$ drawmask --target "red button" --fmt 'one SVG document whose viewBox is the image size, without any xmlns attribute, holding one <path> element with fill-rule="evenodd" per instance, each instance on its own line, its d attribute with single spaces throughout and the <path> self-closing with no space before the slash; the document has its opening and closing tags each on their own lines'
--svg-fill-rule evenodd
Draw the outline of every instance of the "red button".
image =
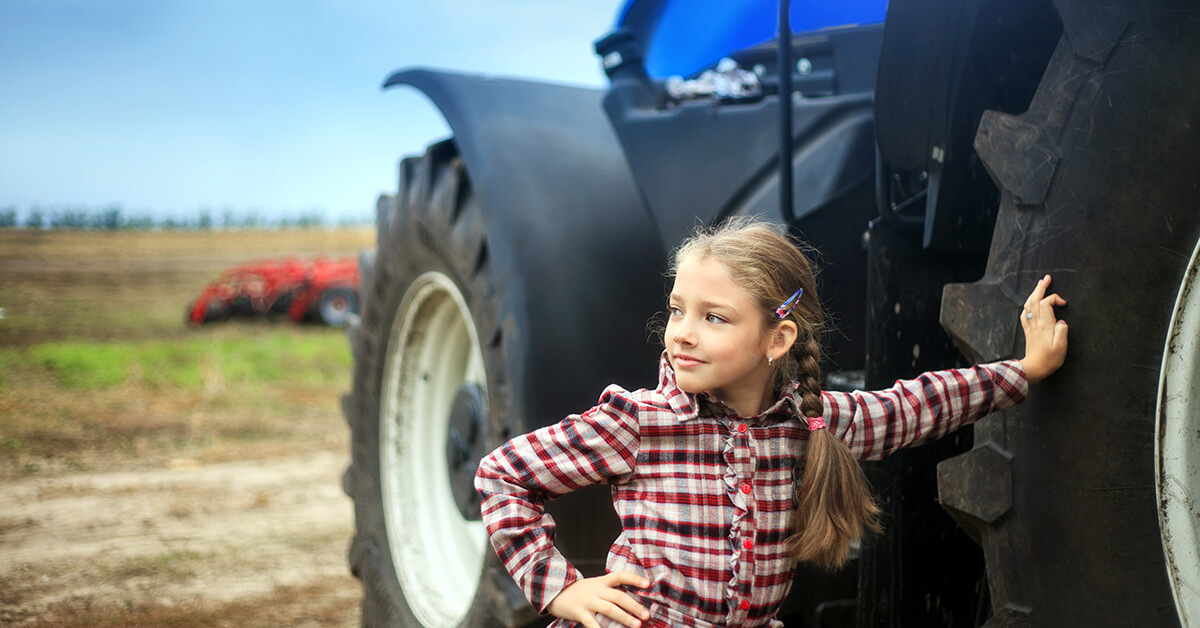
<svg viewBox="0 0 1200 628">
<path fill-rule="evenodd" d="M 747 432 L 749 427 L 745 424 L 740 424 L 738 427 L 738 431 L 743 434 Z"/>
<path fill-rule="evenodd" d="M 748 483 L 747 483 L 742 485 L 741 489 L 743 493 L 748 494 L 751 492 L 752 488 L 750 484 Z"/>
<path fill-rule="evenodd" d="M 753 548 L 754 544 L 752 540 L 745 540 L 743 545 L 745 549 L 749 550 Z"/>
<path fill-rule="evenodd" d="M 742 600 L 740 604 L 741 609 L 744 610 L 749 610 L 750 606 L 750 602 L 747 600 Z"/>
</svg>

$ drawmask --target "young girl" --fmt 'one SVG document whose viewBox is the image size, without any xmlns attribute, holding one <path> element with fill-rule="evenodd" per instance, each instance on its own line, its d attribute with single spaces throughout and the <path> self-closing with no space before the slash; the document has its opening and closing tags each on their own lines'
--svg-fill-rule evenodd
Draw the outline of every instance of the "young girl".
<svg viewBox="0 0 1200 628">
<path fill-rule="evenodd" d="M 610 385 L 593 409 L 509 441 L 481 461 L 476 482 L 493 547 L 534 606 L 559 618 L 553 627 L 623 625 L 633 627 L 781 626 L 774 616 L 789 589 L 796 560 L 834 569 L 847 562 L 851 543 L 878 528 L 876 507 L 857 460 L 881 458 L 891 451 L 938 438 L 991 412 L 1023 401 L 1029 385 L 1053 373 L 1065 359 L 1068 328 L 1053 312 L 1066 301 L 1045 293 L 1051 277 L 1042 278 L 1026 302 L 1021 320 L 1026 337 L 1026 358 L 962 369 L 927 373 L 881 392 L 821 392 L 818 341 L 824 323 L 811 267 L 796 244 L 764 224 L 741 220 L 693 236 L 676 251 L 658 387 L 630 392 Z M 606 575 L 585 579 L 554 547 L 554 522 L 544 513 L 544 501 L 587 484 L 610 483 L 623 530 L 608 554 Z"/>
</svg>

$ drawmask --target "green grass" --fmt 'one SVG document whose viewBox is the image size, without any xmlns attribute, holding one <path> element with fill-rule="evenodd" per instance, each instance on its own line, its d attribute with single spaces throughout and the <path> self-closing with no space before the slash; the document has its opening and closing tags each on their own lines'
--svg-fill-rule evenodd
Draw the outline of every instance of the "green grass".
<svg viewBox="0 0 1200 628">
<path fill-rule="evenodd" d="M 0 453 L 0 478 L 111 469 L 122 465 L 157 464 L 170 458 L 189 457 L 212 461 L 259 458 L 342 445 L 346 435 L 337 400 L 351 385 L 352 356 L 343 330 L 281 322 L 250 322 L 206 327 L 178 337 L 100 342 L 64 341 L 0 348 Z"/>
<path fill-rule="evenodd" d="M 352 362 L 346 338 L 339 330 L 303 329 L 276 329 L 263 334 L 220 337 L 210 335 L 141 341 L 85 342 L 49 342 L 26 348 L 0 348 L 0 385 L 14 380 L 19 372 L 44 371 L 63 389 L 90 391 L 112 389 L 131 382 L 152 390 L 202 390 L 207 379 L 218 378 L 228 385 L 320 384 L 347 372 Z"/>
</svg>

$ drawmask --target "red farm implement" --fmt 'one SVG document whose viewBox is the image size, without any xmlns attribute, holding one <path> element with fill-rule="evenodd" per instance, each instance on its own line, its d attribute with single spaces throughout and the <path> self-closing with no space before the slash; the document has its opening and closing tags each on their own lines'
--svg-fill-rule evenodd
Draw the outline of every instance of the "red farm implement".
<svg viewBox="0 0 1200 628">
<path fill-rule="evenodd" d="M 200 296 L 188 306 L 186 319 L 193 325 L 240 316 L 262 316 L 270 314 L 285 314 L 295 322 L 316 321 L 335 326 L 345 325 L 350 315 L 358 311 L 359 270 L 355 258 L 302 260 L 295 258 L 249 262 L 227 269 L 201 292 Z"/>
</svg>

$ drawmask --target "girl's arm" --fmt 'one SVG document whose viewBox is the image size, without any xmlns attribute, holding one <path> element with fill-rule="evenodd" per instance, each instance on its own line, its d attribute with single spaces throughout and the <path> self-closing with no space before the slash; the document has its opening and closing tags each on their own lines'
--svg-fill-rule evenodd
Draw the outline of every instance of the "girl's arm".
<svg viewBox="0 0 1200 628">
<path fill-rule="evenodd" d="M 857 459 L 878 460 L 897 449 L 913 446 L 941 437 L 993 411 L 1009 407 L 1024 400 L 1028 391 L 1028 381 L 1019 361 L 1011 360 L 969 368 L 928 372 L 912 380 L 898 380 L 891 389 L 876 391 L 857 391 L 852 393 L 824 392 L 825 418 L 831 432 L 846 442 Z"/>
<path fill-rule="evenodd" d="M 1049 376 L 1063 364 L 1067 349 L 1068 326 L 1066 322 L 1056 319 L 1054 307 L 1066 305 L 1066 300 L 1056 294 L 1045 295 L 1052 278 L 1048 274 L 1040 280 L 1027 300 L 1020 316 L 1026 340 L 1026 354 L 1024 358 L 960 369 L 928 372 L 913 380 L 897 381 L 893 387 L 885 391 L 845 393 L 824 393 L 826 419 L 834 433 L 850 446 L 852 452 L 861 459 L 878 459 L 897 449 L 916 445 L 941 437 L 993 411 L 1009 407 L 1024 400 L 1028 393 L 1028 386 Z"/>
<path fill-rule="evenodd" d="M 564 558 L 554 545 L 555 522 L 544 510 L 544 501 L 584 486 L 603 482 L 632 472 L 639 440 L 636 404 L 619 387 L 609 387 L 596 407 L 581 415 L 573 415 L 558 423 L 512 439 L 483 459 L 477 472 L 475 484 L 482 498 L 482 515 L 494 549 L 532 604 L 542 613 L 562 590 L 582 578 L 580 572 Z"/>
</svg>

